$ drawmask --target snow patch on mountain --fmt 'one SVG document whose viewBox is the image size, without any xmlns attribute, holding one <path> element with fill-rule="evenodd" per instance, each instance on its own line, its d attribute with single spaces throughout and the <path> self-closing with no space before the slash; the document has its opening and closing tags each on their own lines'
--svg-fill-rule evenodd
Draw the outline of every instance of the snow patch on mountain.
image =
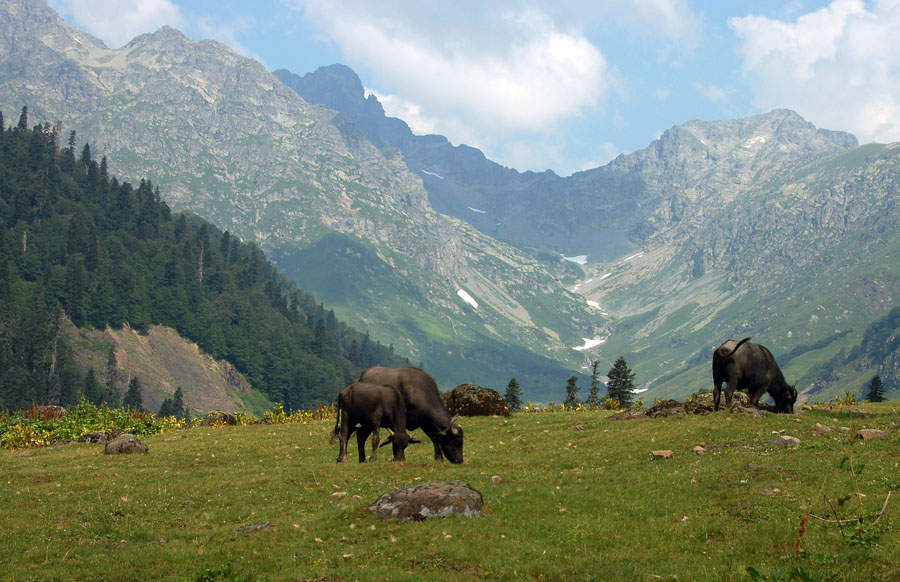
<svg viewBox="0 0 900 582">
<path fill-rule="evenodd" d="M 577 351 L 584 351 L 605 343 L 606 338 L 599 339 L 581 338 L 585 341 L 584 345 L 577 347 L 572 348 Z"/>
<path fill-rule="evenodd" d="M 478 307 L 478 303 L 469 293 L 462 289 L 457 290 L 457 294 L 462 300 L 470 305 L 477 310 Z"/>
<path fill-rule="evenodd" d="M 578 255 L 570 257 L 562 256 L 563 259 L 572 262 L 576 263 L 580 265 L 585 265 L 587 262 L 588 255 Z"/>
</svg>

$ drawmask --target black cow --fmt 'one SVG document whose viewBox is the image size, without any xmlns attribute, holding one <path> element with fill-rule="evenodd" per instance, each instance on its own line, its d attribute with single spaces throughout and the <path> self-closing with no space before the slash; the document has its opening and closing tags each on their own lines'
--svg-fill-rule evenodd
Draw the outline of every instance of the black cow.
<svg viewBox="0 0 900 582">
<path fill-rule="evenodd" d="M 725 402 L 727 408 L 731 407 L 734 390 L 746 390 L 749 396 L 751 405 L 756 406 L 760 398 L 768 391 L 775 402 L 776 412 L 794 413 L 793 407 L 798 395 L 794 386 L 788 385 L 774 358 L 769 350 L 762 345 L 749 343 L 749 337 L 739 341 L 727 340 L 714 351 L 712 366 L 714 386 L 713 394 L 714 410 L 719 409 L 721 384 L 726 381 Z"/>
<path fill-rule="evenodd" d="M 398 389 L 403 398 L 407 413 L 406 427 L 410 430 L 421 428 L 434 444 L 434 459 L 443 461 L 444 455 L 452 463 L 463 463 L 463 430 L 454 423 L 457 417 L 452 417 L 441 399 L 435 380 L 422 370 L 412 367 L 392 368 L 375 366 L 364 370 L 360 377 L 360 381 L 387 385 Z"/>
<path fill-rule="evenodd" d="M 388 386 L 361 382 L 353 382 L 344 387 L 337 396 L 338 410 L 336 422 L 331 441 L 338 435 L 340 443 L 338 462 L 347 461 L 347 444 L 352 431 L 357 430 L 359 462 L 366 462 L 365 441 L 372 434 L 372 452 L 369 461 L 376 462 L 380 439 L 379 430 L 382 426 L 391 431 L 390 436 L 381 446 L 392 444 L 395 461 L 405 461 L 404 452 L 408 444 L 421 442 L 410 437 L 406 431 L 406 408 L 402 398 L 396 389 Z"/>
</svg>

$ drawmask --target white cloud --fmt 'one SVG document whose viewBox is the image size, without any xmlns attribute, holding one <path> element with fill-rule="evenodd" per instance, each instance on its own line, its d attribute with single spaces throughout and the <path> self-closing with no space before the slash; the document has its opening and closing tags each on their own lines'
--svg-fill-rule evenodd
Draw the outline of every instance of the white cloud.
<svg viewBox="0 0 900 582">
<path fill-rule="evenodd" d="M 556 21 L 548 12 L 521 3 L 487 3 L 464 0 L 453 3 L 409 3 L 396 0 L 374 3 L 363 0 L 302 0 L 297 3 L 340 48 L 347 63 L 364 74 L 389 115 L 403 118 L 416 133 L 440 133 L 455 143 L 478 147 L 502 163 L 521 168 L 548 167 L 559 154 L 555 146 L 535 146 L 535 142 L 544 143 L 562 123 L 582 115 L 600 103 L 611 85 L 606 59 L 577 27 Z"/>
<path fill-rule="evenodd" d="M 483 6 L 433 5 L 430 10 L 407 10 L 407 3 L 373 3 L 355 0 L 333 1 L 308 1 L 307 10 L 338 44 L 350 62 L 373 72 L 375 83 L 389 87 L 406 101 L 419 104 L 421 116 L 437 120 L 465 119 L 467 125 L 482 127 L 489 131 L 545 131 L 557 122 L 595 105 L 606 89 L 606 61 L 597 49 L 577 30 L 560 28 L 544 13 L 531 9 L 496 11 Z"/>
<path fill-rule="evenodd" d="M 728 91 L 722 87 L 713 84 L 697 82 L 693 82 L 692 85 L 699 93 L 709 101 L 726 103 L 728 99 Z"/>
<path fill-rule="evenodd" d="M 179 8 L 169 0 L 135 0 L 128 2 L 117 0 L 50 0 L 53 7 L 61 14 L 70 18 L 72 23 L 104 41 L 110 48 L 119 48 L 140 34 L 152 32 L 165 25 L 182 29 L 183 21 Z"/>
<path fill-rule="evenodd" d="M 754 105 L 764 110 L 780 107 L 793 108 L 818 126 L 854 132 L 862 142 L 876 141 L 889 142 L 900 140 L 900 41 L 900 2 L 888 0 L 876 1 L 869 6 L 861 0 L 836 0 L 820 10 L 801 15 L 794 21 L 785 21 L 750 15 L 729 20 L 729 25 L 736 33 L 742 44 L 743 71 L 754 91 Z"/>
</svg>

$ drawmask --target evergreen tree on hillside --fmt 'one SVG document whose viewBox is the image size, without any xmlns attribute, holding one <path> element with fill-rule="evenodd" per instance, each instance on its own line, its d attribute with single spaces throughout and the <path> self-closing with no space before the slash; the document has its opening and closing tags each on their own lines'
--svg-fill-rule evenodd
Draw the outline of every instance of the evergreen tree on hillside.
<svg viewBox="0 0 900 582">
<path fill-rule="evenodd" d="M 573 408 L 577 406 L 580 402 L 576 396 L 580 389 L 577 385 L 577 376 L 571 376 L 568 380 L 566 389 L 567 393 L 566 397 L 564 401 L 564 406 Z"/>
<path fill-rule="evenodd" d="M 178 386 L 173 396 L 173 414 L 178 418 L 182 419 L 187 416 L 184 404 L 183 393 L 182 388 Z"/>
<path fill-rule="evenodd" d="M 628 367 L 625 358 L 620 356 L 614 363 L 614 364 L 607 374 L 609 379 L 607 383 L 609 397 L 618 401 L 621 408 L 629 408 L 632 404 L 632 396 L 634 388 L 633 382 L 635 375 Z"/>
<path fill-rule="evenodd" d="M 129 383 L 128 389 L 123 400 L 123 405 L 126 409 L 139 411 L 143 410 L 143 405 L 141 393 L 141 383 L 136 375 Z"/>
<path fill-rule="evenodd" d="M 591 383 L 588 397 L 585 402 L 585 405 L 592 409 L 600 407 L 599 387 L 600 383 L 599 378 L 599 360 L 592 360 L 592 366 Z"/>
<path fill-rule="evenodd" d="M 510 380 L 506 389 L 504 399 L 510 411 L 515 412 L 521 410 L 522 406 L 520 385 L 514 376 Z"/>
<path fill-rule="evenodd" d="M 885 392 L 883 383 L 879 375 L 875 375 L 869 383 L 869 388 L 866 399 L 871 402 L 881 402 L 885 401 Z"/>
<path fill-rule="evenodd" d="M 187 418 L 187 412 L 184 406 L 183 397 L 183 391 L 179 385 L 174 393 L 172 398 L 166 398 L 161 405 L 158 414 L 160 416 L 173 416 L 179 419 L 183 419 Z"/>
</svg>

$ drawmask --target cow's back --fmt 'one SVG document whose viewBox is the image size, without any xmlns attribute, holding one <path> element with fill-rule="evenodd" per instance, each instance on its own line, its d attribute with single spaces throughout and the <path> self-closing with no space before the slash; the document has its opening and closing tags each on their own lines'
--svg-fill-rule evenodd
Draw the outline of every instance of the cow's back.
<svg viewBox="0 0 900 582">
<path fill-rule="evenodd" d="M 421 427 L 429 430 L 433 427 L 445 428 L 450 425 L 450 416 L 441 398 L 435 380 L 425 372 L 415 367 L 394 368 L 375 366 L 363 371 L 360 377 L 360 381 L 395 387 L 400 392 L 406 406 L 408 431 Z"/>
</svg>

